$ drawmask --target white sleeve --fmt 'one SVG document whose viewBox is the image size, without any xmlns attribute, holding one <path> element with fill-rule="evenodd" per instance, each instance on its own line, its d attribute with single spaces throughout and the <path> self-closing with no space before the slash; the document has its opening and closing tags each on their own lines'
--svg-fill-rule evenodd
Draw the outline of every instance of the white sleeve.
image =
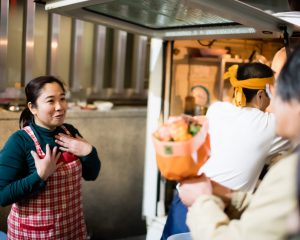
<svg viewBox="0 0 300 240">
<path fill-rule="evenodd" d="M 266 164 L 273 164 L 274 160 L 276 163 L 277 159 L 278 159 L 285 155 L 289 153 L 292 148 L 292 145 L 290 141 L 281 137 L 276 137 L 273 141 L 271 145 L 271 147 L 267 155 L 266 160 Z"/>
</svg>

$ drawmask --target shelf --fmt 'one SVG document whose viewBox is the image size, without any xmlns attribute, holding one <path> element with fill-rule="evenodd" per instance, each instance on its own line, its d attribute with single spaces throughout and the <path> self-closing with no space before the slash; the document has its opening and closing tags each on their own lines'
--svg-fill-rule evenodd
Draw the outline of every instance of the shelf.
<svg viewBox="0 0 300 240">
<path fill-rule="evenodd" d="M 210 62 L 216 63 L 220 63 L 222 60 L 222 58 L 216 57 L 193 57 L 195 58 L 190 58 L 190 63 L 193 64 L 193 61 L 199 62 L 203 62 L 212 63 Z"/>
<path fill-rule="evenodd" d="M 189 58 L 189 61 L 185 60 L 187 59 L 174 60 L 174 63 L 177 64 L 189 64 L 206 63 L 214 63 L 218 64 L 225 63 L 245 63 L 249 61 L 247 60 L 246 60 L 238 58 L 239 59 L 235 58 L 221 57 L 222 56 L 218 57 L 197 57 Z"/>
</svg>

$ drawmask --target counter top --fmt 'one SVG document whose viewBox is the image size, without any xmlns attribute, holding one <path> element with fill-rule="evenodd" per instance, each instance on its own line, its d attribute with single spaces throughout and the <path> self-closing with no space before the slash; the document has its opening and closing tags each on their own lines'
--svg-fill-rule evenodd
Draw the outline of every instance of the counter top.
<svg viewBox="0 0 300 240">
<path fill-rule="evenodd" d="M 145 117 L 147 113 L 147 108 L 145 107 L 115 107 L 109 111 L 103 112 L 105 111 L 91 110 L 68 110 L 67 114 L 67 118 L 73 119 L 76 118 L 96 118 L 101 117 L 105 118 L 116 117 Z M 12 112 L 2 109 L 0 109 L 0 120 L 19 119 L 20 113 L 22 112 Z"/>
</svg>

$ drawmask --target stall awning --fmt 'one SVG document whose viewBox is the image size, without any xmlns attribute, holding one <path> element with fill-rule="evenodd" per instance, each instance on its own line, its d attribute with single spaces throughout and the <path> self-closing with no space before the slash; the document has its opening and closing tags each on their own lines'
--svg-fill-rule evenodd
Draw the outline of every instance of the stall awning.
<svg viewBox="0 0 300 240">
<path fill-rule="evenodd" d="M 281 37 L 284 28 L 291 35 L 296 32 L 300 31 L 300 27 L 279 17 L 273 13 L 287 11 L 286 1 L 261 1 L 249 0 L 245 1 L 229 0 L 126 0 L 56 0 L 52 1 L 46 1 L 46 10 L 65 15 L 93 22 L 113 28 L 147 36 L 165 39 L 197 39 L 213 37 L 214 38 L 230 38 L 234 37 L 245 38 L 272 38 Z"/>
</svg>

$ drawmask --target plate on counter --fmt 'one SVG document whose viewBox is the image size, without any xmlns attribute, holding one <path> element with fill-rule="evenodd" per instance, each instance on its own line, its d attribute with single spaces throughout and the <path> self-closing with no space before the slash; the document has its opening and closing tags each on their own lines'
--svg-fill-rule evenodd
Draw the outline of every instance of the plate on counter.
<svg viewBox="0 0 300 240">
<path fill-rule="evenodd" d="M 112 109 L 113 105 L 113 103 L 108 101 L 95 101 L 94 104 L 100 112 L 101 111 L 110 111 Z"/>
<path fill-rule="evenodd" d="M 93 104 L 85 104 L 87 105 L 82 105 L 81 104 L 80 109 L 85 110 L 97 110 L 97 106 Z"/>
</svg>

